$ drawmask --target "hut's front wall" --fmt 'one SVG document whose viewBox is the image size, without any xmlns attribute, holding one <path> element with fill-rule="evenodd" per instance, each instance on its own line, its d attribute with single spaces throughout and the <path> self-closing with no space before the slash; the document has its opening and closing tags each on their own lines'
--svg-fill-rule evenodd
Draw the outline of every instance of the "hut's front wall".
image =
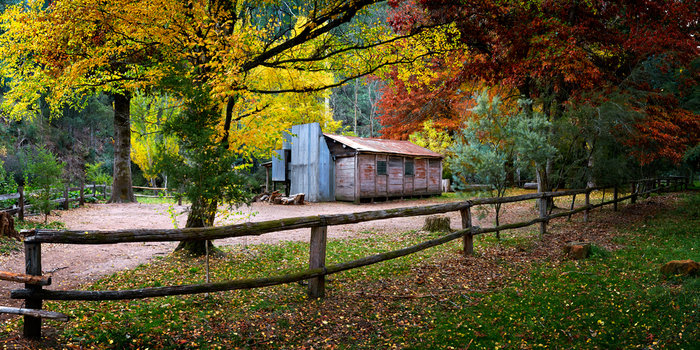
<svg viewBox="0 0 700 350">
<path fill-rule="evenodd" d="M 441 167 L 440 160 L 418 159 L 407 157 L 390 156 L 378 154 L 360 154 L 353 157 L 336 158 L 336 199 L 341 200 L 356 201 L 358 194 L 361 199 L 440 194 Z M 406 165 L 413 161 L 413 174 L 406 175 Z M 379 162 L 383 162 L 386 166 L 386 174 L 379 172 Z M 355 178 L 358 178 L 359 192 L 355 186 Z M 357 172 L 352 168 L 357 164 Z"/>
</svg>

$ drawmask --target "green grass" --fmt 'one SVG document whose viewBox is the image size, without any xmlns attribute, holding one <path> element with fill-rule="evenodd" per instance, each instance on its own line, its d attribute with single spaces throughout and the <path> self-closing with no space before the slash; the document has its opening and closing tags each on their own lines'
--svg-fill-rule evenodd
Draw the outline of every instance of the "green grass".
<svg viewBox="0 0 700 350">
<path fill-rule="evenodd" d="M 663 279 L 657 269 L 665 262 L 676 259 L 700 260 L 700 196 L 694 195 L 688 199 L 680 209 L 622 233 L 618 240 L 631 244 L 624 249 L 610 253 L 598 251 L 592 258 L 580 262 L 570 261 L 553 268 L 546 264 L 536 267 L 522 283 L 514 283 L 497 293 L 482 295 L 483 299 L 477 304 L 463 309 L 459 312 L 442 312 L 436 307 L 433 314 L 437 326 L 425 334 L 419 330 L 412 334 L 413 339 L 431 339 L 432 344 L 447 347 L 473 342 L 484 348 L 534 348 L 538 347 L 557 348 L 579 347 L 584 348 L 697 348 L 697 341 L 700 337 L 698 305 L 700 301 L 700 284 L 697 278 L 679 278 Z"/>
<path fill-rule="evenodd" d="M 21 250 L 22 246 L 21 242 L 17 241 L 17 240 L 6 237 L 0 237 L 0 255 L 7 255 Z"/>
<path fill-rule="evenodd" d="M 327 299 L 320 301 L 307 301 L 304 286 L 293 284 L 241 291 L 129 301 L 91 302 L 46 302 L 46 309 L 67 313 L 75 318 L 66 324 L 48 321 L 46 326 L 58 329 L 58 334 L 46 341 L 46 346 L 116 348 L 310 348 L 337 347 L 343 349 L 408 348 L 422 349 L 445 348 L 697 348 L 696 340 L 700 338 L 698 306 L 700 295 L 699 278 L 660 277 L 658 269 L 665 261 L 677 259 L 700 260 L 700 194 L 688 195 L 679 207 L 629 227 L 621 228 L 616 240 L 625 248 L 611 252 L 594 246 L 592 258 L 558 263 L 547 259 L 532 263 L 513 262 L 483 252 L 468 261 L 458 257 L 459 241 L 399 259 L 329 276 L 327 283 Z M 306 268 L 308 261 L 308 243 L 288 242 L 277 245 L 236 246 L 228 248 L 226 257 L 212 259 L 212 281 L 277 275 Z M 172 255 L 103 279 L 88 288 L 95 290 L 135 288 L 204 282 L 205 260 Z M 372 238 L 329 240 L 327 264 L 352 260 L 378 252 L 397 249 L 438 236 L 412 231 L 394 235 L 377 235 Z M 530 251 L 536 244 L 521 236 L 504 238 L 499 244 L 490 237 L 478 237 L 476 251 L 484 252 L 498 244 L 524 252 Z M 20 327 L 21 321 L 17 319 L 0 328 L 0 339 Z M 462 274 L 486 266 L 495 268 L 468 280 L 460 279 Z M 500 276 L 502 281 L 495 284 L 488 276 Z"/>
<path fill-rule="evenodd" d="M 173 198 L 159 197 L 154 198 L 148 197 L 137 197 L 137 199 L 138 203 L 145 204 L 173 204 L 177 205 L 178 201 L 177 200 Z M 189 201 L 183 200 L 183 205 L 189 205 Z"/>
</svg>

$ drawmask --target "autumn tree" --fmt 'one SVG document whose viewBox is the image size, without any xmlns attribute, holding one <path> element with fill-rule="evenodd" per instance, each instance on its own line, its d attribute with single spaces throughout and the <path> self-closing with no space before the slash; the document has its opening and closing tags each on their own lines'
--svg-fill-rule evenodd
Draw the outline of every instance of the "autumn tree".
<svg viewBox="0 0 700 350">
<path fill-rule="evenodd" d="M 365 21 L 357 21 L 358 16 L 363 16 L 376 1 L 330 1 L 300 2 L 290 8 L 285 2 L 273 1 L 263 3 L 252 1 L 237 2 L 221 1 L 206 4 L 198 2 L 188 3 L 170 27 L 180 38 L 169 50 L 183 57 L 183 71 L 174 72 L 170 89 L 180 92 L 186 107 L 179 122 L 170 124 L 169 132 L 177 134 L 181 140 L 187 140 L 181 148 L 183 171 L 187 173 L 196 168 L 209 169 L 205 176 L 171 176 L 187 181 L 188 195 L 192 203 L 187 222 L 188 227 L 212 226 L 214 221 L 217 207 L 225 203 L 237 205 L 246 201 L 244 179 L 240 177 L 240 171 L 251 158 L 280 140 L 282 133 L 291 123 L 317 121 L 330 128 L 334 124 L 324 102 L 328 90 L 391 65 L 416 59 L 396 49 L 396 45 L 410 35 L 396 36 L 384 25 L 367 26 Z M 205 242 L 181 242 L 180 248 L 196 253 L 204 252 Z"/>
<path fill-rule="evenodd" d="M 697 56 L 698 48 L 694 29 L 697 25 L 698 7 L 694 2 L 676 1 L 660 1 L 654 2 L 630 0 L 617 2 L 603 1 L 537 1 L 503 2 L 420 0 L 391 1 L 395 9 L 390 22 L 401 32 L 415 31 L 417 27 L 433 24 L 451 25 L 458 31 L 458 35 L 450 36 L 454 48 L 447 58 L 460 58 L 459 65 L 450 66 L 457 71 L 450 81 L 455 89 L 462 89 L 464 82 L 481 82 L 513 89 L 517 97 L 533 101 L 524 111 L 528 113 L 541 112 L 553 123 L 566 119 L 567 109 L 593 93 L 606 94 L 615 89 L 623 89 L 627 78 L 649 58 L 661 55 L 684 66 L 691 59 Z M 538 169 L 541 190 L 549 190 L 553 159 Z M 642 126 L 647 121 L 657 119 L 652 111 L 647 111 L 645 118 L 638 121 Z M 673 113 L 660 117 L 675 125 Z M 439 65 L 435 71 L 445 71 L 445 65 Z M 650 130 L 639 130 L 642 136 Z M 552 134 L 549 138 L 549 143 L 557 136 Z M 434 61 L 426 61 L 427 67 Z"/>
<path fill-rule="evenodd" d="M 138 89 L 153 86 L 161 77 L 170 57 L 158 50 L 173 38 L 167 24 L 172 20 L 164 1 L 105 2 L 86 0 L 52 1 L 47 7 L 44 1 L 33 1 L 11 7 L 3 14 L 2 21 L 3 34 L 0 38 L 0 49 L 3 55 L 2 74 L 9 79 L 11 88 L 3 104 L 5 111 L 17 118 L 32 117 L 39 98 L 45 98 L 56 116 L 66 106 L 81 108 L 85 97 L 101 91 L 113 97 L 114 122 L 114 171 L 111 202 L 135 202 L 131 180 L 130 139 L 130 104 L 132 93 Z M 137 25 L 148 22 L 149 26 Z"/>
</svg>

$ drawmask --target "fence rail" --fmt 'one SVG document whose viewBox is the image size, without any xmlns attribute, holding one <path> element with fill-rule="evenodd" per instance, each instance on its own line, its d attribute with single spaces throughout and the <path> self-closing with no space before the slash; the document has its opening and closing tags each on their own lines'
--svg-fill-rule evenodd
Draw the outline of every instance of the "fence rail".
<svg viewBox="0 0 700 350">
<path fill-rule="evenodd" d="M 132 188 L 136 190 L 136 189 L 148 191 L 153 191 L 153 195 L 151 195 L 136 193 L 134 195 L 135 197 L 152 198 L 159 198 L 162 196 L 165 198 L 173 198 L 173 196 L 172 195 L 168 195 L 168 189 L 166 188 L 151 187 L 139 186 L 132 186 Z M 159 195 L 159 191 L 160 192 L 164 193 L 161 195 Z"/>
<path fill-rule="evenodd" d="M 620 198 L 617 186 L 613 190 L 613 199 L 595 204 L 590 203 L 590 193 L 600 188 L 529 194 L 509 197 L 476 199 L 461 202 L 345 214 L 311 216 L 207 228 L 192 228 L 169 230 L 148 229 L 108 231 L 71 231 L 35 230 L 25 239 L 26 275 L 41 276 L 41 243 L 86 244 L 107 244 L 133 242 L 197 240 L 211 240 L 224 238 L 261 235 L 265 233 L 311 227 L 309 269 L 281 276 L 226 281 L 220 282 L 112 291 L 46 290 L 39 284 L 26 284 L 24 289 L 12 290 L 11 298 L 24 299 L 28 309 L 40 311 L 43 300 L 123 300 L 257 288 L 305 280 L 309 280 L 308 295 L 312 298 L 322 297 L 325 292 L 325 276 L 331 274 L 365 266 L 411 254 L 461 238 L 465 255 L 473 254 L 473 236 L 486 233 L 518 228 L 540 224 L 540 234 L 546 233 L 547 224 L 550 220 L 583 212 L 585 221 L 589 221 L 591 209 L 613 204 L 616 211 L 618 202 L 629 200 L 634 203 L 639 197 L 666 189 L 687 187 L 687 182 L 683 178 L 647 179 L 633 183 L 629 195 Z M 327 227 L 331 226 L 402 217 L 436 214 L 459 211 L 462 219 L 461 230 L 416 245 L 393 251 L 376 254 L 352 261 L 326 266 L 325 261 L 326 255 Z M 472 225 L 471 208 L 475 206 L 523 201 L 535 199 L 539 201 L 539 217 L 527 221 L 484 228 Z M 41 335 L 41 316 L 25 314 L 24 337 L 35 338 Z M 571 210 L 552 214 L 547 208 L 548 198 L 572 196 Z M 573 208 L 578 194 L 585 194 L 585 206 Z"/>
</svg>

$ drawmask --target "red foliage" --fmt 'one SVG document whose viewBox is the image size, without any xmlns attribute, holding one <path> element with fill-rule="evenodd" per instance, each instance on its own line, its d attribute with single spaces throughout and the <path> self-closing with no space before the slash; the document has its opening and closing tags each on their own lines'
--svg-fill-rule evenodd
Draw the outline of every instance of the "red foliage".
<svg viewBox="0 0 700 350">
<path fill-rule="evenodd" d="M 406 82 L 396 78 L 396 71 L 389 74 L 395 84 L 387 84 L 381 89 L 382 97 L 377 106 L 380 115 L 379 120 L 384 127 L 381 132 L 384 138 L 407 140 L 410 134 L 423 129 L 423 123 L 430 119 L 434 121 L 436 127 L 452 131 L 460 127 L 462 118 L 471 102 L 469 92 L 451 87 L 447 78 L 447 74 L 440 74 L 439 78 L 426 85 L 415 85 L 415 80 L 409 81 L 410 88 Z"/>
<path fill-rule="evenodd" d="M 490 86 L 502 86 L 519 91 L 520 95 L 541 102 L 544 113 L 555 117 L 572 98 L 617 87 L 629 77 L 635 67 L 650 57 L 664 53 L 672 53 L 678 64 L 683 65 L 698 56 L 697 31 L 699 5 L 696 1 L 600 0 L 581 1 L 573 0 L 514 1 L 393 0 L 390 22 L 398 32 L 407 32 L 424 24 L 453 23 L 462 35 L 454 39 L 460 46 L 459 54 L 468 51 L 463 68 L 451 76 L 450 83 L 439 89 L 426 88 L 409 93 L 398 80 L 382 100 L 382 109 L 387 115 L 382 123 L 390 125 L 389 134 L 416 129 L 417 119 L 450 114 L 441 112 L 453 110 L 453 95 L 464 97 L 463 84 L 478 80 Z M 685 144 L 697 142 L 697 136 L 685 135 L 686 128 L 697 130 L 697 116 L 670 103 L 648 103 L 649 107 L 643 109 L 649 116 L 637 127 L 639 134 L 628 142 L 642 148 L 644 162 L 661 157 L 677 160 Z M 443 106 L 428 104 L 442 99 L 446 101 Z M 422 111 L 426 106 L 431 114 Z"/>
<path fill-rule="evenodd" d="M 688 146 L 697 145 L 700 141 L 700 117 L 695 113 L 678 107 L 677 99 L 667 95 L 653 95 L 648 98 L 650 103 L 644 110 L 644 118 L 634 125 L 636 133 L 632 133 L 624 142 L 632 149 L 632 155 L 643 165 L 647 165 L 659 159 L 667 159 L 674 163 L 679 163 Z"/>
</svg>

